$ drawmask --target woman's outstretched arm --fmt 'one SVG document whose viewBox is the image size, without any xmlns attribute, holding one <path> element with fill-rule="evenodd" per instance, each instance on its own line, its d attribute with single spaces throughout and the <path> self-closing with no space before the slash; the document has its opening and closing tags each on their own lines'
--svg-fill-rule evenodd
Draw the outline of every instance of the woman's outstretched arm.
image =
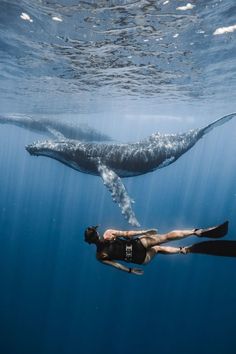
<svg viewBox="0 0 236 354">
<path fill-rule="evenodd" d="M 138 275 L 141 275 L 145 272 L 141 269 L 137 268 L 129 268 L 120 263 L 116 262 L 112 260 L 101 260 L 101 261 L 103 264 L 112 266 L 116 268 L 117 269 L 124 271 L 128 273 L 130 273 Z"/>
<path fill-rule="evenodd" d="M 107 230 L 106 230 L 103 236 L 104 239 L 109 240 L 115 239 L 116 237 L 120 237 L 131 238 L 136 236 L 147 235 L 153 235 L 157 234 L 157 229 L 141 230 L 130 230 L 126 231 L 109 229 Z"/>
</svg>

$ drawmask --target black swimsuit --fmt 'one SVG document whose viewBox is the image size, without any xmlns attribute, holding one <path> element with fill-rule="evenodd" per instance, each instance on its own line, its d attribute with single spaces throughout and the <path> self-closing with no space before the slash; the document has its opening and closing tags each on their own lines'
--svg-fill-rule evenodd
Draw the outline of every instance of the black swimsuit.
<svg viewBox="0 0 236 354">
<path fill-rule="evenodd" d="M 106 240 L 101 242 L 97 247 L 98 258 L 100 258 L 99 255 L 103 254 L 108 257 L 102 259 L 116 260 L 120 260 L 133 263 L 139 264 L 143 264 L 146 256 L 146 249 L 138 238 L 129 240 L 124 239 L 120 238 L 116 238 L 115 240 Z"/>
</svg>

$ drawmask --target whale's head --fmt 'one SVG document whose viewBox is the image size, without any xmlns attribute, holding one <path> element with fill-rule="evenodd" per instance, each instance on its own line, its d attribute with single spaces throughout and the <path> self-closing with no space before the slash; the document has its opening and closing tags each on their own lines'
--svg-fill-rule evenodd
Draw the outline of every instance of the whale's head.
<svg viewBox="0 0 236 354">
<path fill-rule="evenodd" d="M 32 155 L 37 156 L 44 156 L 52 158 L 61 162 L 73 168 L 82 172 L 96 174 L 95 162 L 88 155 L 88 153 L 85 144 L 75 140 L 71 140 L 67 139 L 69 140 L 57 141 L 50 140 L 35 142 L 26 146 L 26 150 Z"/>
<path fill-rule="evenodd" d="M 48 141 L 43 141 L 35 142 L 26 146 L 26 150 L 32 155 L 37 156 L 44 156 L 56 158 L 56 157 L 64 152 L 67 145 L 65 141 L 60 142 L 58 141 L 54 141 L 46 140 Z"/>
</svg>

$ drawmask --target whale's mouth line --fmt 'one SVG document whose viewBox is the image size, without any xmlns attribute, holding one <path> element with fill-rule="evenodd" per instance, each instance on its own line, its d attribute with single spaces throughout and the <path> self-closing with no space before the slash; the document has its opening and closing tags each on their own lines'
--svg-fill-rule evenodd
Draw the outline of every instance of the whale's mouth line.
<svg viewBox="0 0 236 354">
<path fill-rule="evenodd" d="M 25 148 L 30 155 L 37 155 L 37 150 L 38 150 L 34 145 L 30 144 L 31 145 L 26 145 Z"/>
<path fill-rule="evenodd" d="M 25 147 L 25 148 L 30 155 L 35 156 L 44 156 L 48 157 L 57 155 L 56 154 L 55 151 L 52 150 L 48 147 L 40 147 L 35 144 L 30 144 L 26 146 Z"/>
</svg>

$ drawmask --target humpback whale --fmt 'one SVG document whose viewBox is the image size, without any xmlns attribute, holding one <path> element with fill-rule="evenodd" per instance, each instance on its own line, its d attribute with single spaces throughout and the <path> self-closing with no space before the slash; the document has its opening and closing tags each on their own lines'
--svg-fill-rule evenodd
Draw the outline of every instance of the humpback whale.
<svg viewBox="0 0 236 354">
<path fill-rule="evenodd" d="M 0 124 L 10 124 L 18 126 L 38 133 L 42 133 L 50 136 L 56 139 L 64 139 L 62 138 L 74 139 L 84 141 L 111 141 L 111 138 L 106 135 L 101 133 L 95 129 L 90 127 L 85 124 L 76 125 L 68 122 L 63 122 L 53 119 L 38 119 L 27 115 L 19 114 L 12 114 L 10 115 L 0 115 Z"/>
<path fill-rule="evenodd" d="M 196 144 L 204 135 L 208 133 L 214 128 L 227 122 L 236 116 L 236 113 L 232 113 L 217 120 L 203 128 L 191 130 L 187 132 L 179 134 L 163 134 L 157 133 L 153 134 L 148 138 L 142 141 L 134 143 L 120 144 L 83 142 L 69 139 L 38 142 L 26 146 L 26 150 L 32 155 L 40 156 L 46 156 L 57 160 L 70 167 L 83 173 L 91 174 L 101 176 L 104 183 L 111 193 L 113 200 L 118 204 L 129 223 L 135 226 L 140 226 L 132 209 L 132 201 L 128 194 L 124 185 L 120 179 L 124 177 L 131 177 L 145 174 L 169 165 L 173 163 Z"/>
</svg>

